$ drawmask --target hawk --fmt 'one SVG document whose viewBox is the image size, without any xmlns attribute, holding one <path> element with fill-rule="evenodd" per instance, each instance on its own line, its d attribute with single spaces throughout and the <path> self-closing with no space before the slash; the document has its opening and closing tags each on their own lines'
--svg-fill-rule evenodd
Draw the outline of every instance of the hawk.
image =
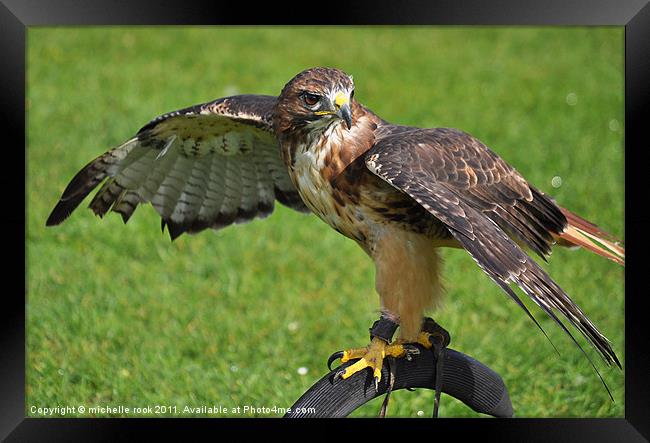
<svg viewBox="0 0 650 443">
<path fill-rule="evenodd" d="M 610 364 L 621 365 L 608 340 L 573 301 L 525 251 L 530 250 L 545 260 L 554 245 L 586 248 L 624 266 L 624 247 L 616 238 L 564 208 L 535 187 L 483 143 L 465 132 L 448 128 L 425 129 L 389 123 L 355 100 L 353 77 L 335 68 L 310 68 L 298 74 L 285 85 L 279 96 L 236 95 L 162 114 L 142 127 L 132 139 L 94 159 L 74 176 L 46 222 L 49 227 L 63 222 L 91 191 L 103 183 L 88 206 L 101 218 L 109 211 L 118 212 L 126 223 L 140 204 L 150 202 L 161 217 L 162 231 L 166 228 L 172 240 L 182 234 L 223 227 L 270 215 L 277 201 L 300 212 L 313 213 L 334 229 L 357 243 L 376 265 L 376 287 L 381 303 L 381 316 L 371 329 L 371 344 L 336 354 L 343 361 L 359 359 L 338 374 L 343 378 L 369 367 L 377 384 L 385 356 L 404 357 L 410 342 L 432 347 L 431 331 L 424 313 L 441 302 L 439 247 L 464 248 L 483 271 L 539 325 L 510 285 L 516 285 L 579 345 L 560 317 L 565 317 Z M 399 338 L 391 341 L 399 326 Z"/>
</svg>

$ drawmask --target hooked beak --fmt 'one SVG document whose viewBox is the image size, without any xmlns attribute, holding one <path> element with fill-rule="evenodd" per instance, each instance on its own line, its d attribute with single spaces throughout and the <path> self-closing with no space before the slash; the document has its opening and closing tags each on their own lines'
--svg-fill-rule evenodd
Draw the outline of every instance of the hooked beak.
<svg viewBox="0 0 650 443">
<path fill-rule="evenodd" d="M 349 96 L 342 92 L 338 92 L 335 98 L 334 103 L 336 110 L 336 115 L 341 119 L 345 121 L 348 130 L 351 129 L 352 121 L 352 115 L 350 105 L 350 101 Z"/>
<path fill-rule="evenodd" d="M 352 115 L 349 103 L 344 103 L 346 104 L 341 105 L 336 113 L 337 116 L 343 120 L 344 120 L 348 130 L 351 129 L 352 123 Z"/>
</svg>

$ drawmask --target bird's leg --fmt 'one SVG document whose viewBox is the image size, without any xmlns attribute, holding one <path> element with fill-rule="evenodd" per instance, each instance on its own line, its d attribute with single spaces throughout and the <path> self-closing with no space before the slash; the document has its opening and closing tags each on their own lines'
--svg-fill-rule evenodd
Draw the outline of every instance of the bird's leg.
<svg viewBox="0 0 650 443">
<path fill-rule="evenodd" d="M 420 352 L 405 342 L 390 342 L 399 324 L 394 320 L 383 315 L 373 325 L 370 329 L 371 342 L 367 347 L 350 349 L 333 353 L 327 361 L 331 371 L 331 365 L 333 361 L 340 358 L 342 362 L 358 359 L 355 363 L 337 372 L 335 376 L 345 379 L 366 368 L 370 368 L 373 373 L 375 388 L 377 392 L 383 365 L 384 357 L 405 358 L 410 359 L 412 354 Z M 450 334 L 431 318 L 425 317 L 420 331 L 415 342 L 432 351 L 436 359 L 435 392 L 433 416 L 437 418 L 441 392 L 444 356 L 445 349 L 451 341 Z M 386 397 L 380 413 L 381 418 L 385 415 L 388 399 Z M 389 386 L 388 396 L 393 386 Z M 393 373 L 390 378 L 394 378 Z"/>
<path fill-rule="evenodd" d="M 359 359 L 358 361 L 337 373 L 336 376 L 341 378 L 346 379 L 365 368 L 370 368 L 373 374 L 376 391 L 381 377 L 381 372 L 384 358 L 388 356 L 398 358 L 407 357 L 413 350 L 401 343 L 390 343 L 398 324 L 396 321 L 386 316 L 382 315 L 378 321 L 376 321 L 370 329 L 371 342 L 368 346 L 361 348 L 355 348 L 335 353 L 328 359 L 328 366 L 331 367 L 331 363 L 339 357 L 343 363 L 355 359 Z"/>
</svg>

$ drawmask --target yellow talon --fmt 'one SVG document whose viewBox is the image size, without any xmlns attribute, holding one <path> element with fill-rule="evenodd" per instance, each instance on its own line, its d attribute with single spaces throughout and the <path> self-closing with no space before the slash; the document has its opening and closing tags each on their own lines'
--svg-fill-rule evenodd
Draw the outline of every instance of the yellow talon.
<svg viewBox="0 0 650 443">
<path fill-rule="evenodd" d="M 381 379 L 381 373 L 383 365 L 383 361 L 386 356 L 398 358 L 404 357 L 407 353 L 407 351 L 402 344 L 397 343 L 387 344 L 385 341 L 378 338 L 373 338 L 370 344 L 363 348 L 356 348 L 345 350 L 340 358 L 341 362 L 346 362 L 355 359 L 360 359 L 358 361 L 343 370 L 340 374 L 341 379 L 346 379 L 358 372 L 366 368 L 372 369 L 376 385 Z"/>
<path fill-rule="evenodd" d="M 449 334 L 430 318 L 426 318 L 421 331 L 414 342 L 398 341 L 389 344 L 384 340 L 378 337 L 373 337 L 369 345 L 362 348 L 354 348 L 343 351 L 337 351 L 330 356 L 327 363 L 330 370 L 332 362 L 338 359 L 343 363 L 353 360 L 358 360 L 346 368 L 340 370 L 335 374 L 335 378 L 347 379 L 366 368 L 371 368 L 376 390 L 378 392 L 378 384 L 382 377 L 383 360 L 386 356 L 411 360 L 411 356 L 420 353 L 419 349 L 412 344 L 418 344 L 427 349 L 435 348 L 437 353 L 451 342 Z"/>
<path fill-rule="evenodd" d="M 385 349 L 385 354 L 392 357 L 399 358 L 404 357 L 407 353 L 407 351 L 403 344 L 399 343 L 393 343 L 388 345 L 387 345 Z"/>
<path fill-rule="evenodd" d="M 444 347 L 448 345 L 449 341 L 449 337 L 446 331 L 442 330 L 442 332 L 436 331 L 432 333 L 423 331 L 419 333 L 416 341 L 427 349 L 431 349 L 434 343 L 438 343 Z"/>
<path fill-rule="evenodd" d="M 362 348 L 357 348 L 346 350 L 343 352 L 343 356 L 340 358 L 341 362 L 346 362 L 353 359 L 357 359 L 361 358 L 368 352 L 369 346 Z"/>
<path fill-rule="evenodd" d="M 341 374 L 341 379 L 346 379 L 365 368 L 371 368 L 377 381 L 381 379 L 381 371 L 385 354 L 386 342 L 377 338 L 373 338 L 369 346 L 362 348 L 355 348 L 344 351 L 340 361 L 344 362 L 358 358 L 359 360 L 344 370 Z"/>
<path fill-rule="evenodd" d="M 352 365 L 345 369 L 341 376 L 342 379 L 346 379 L 348 378 L 357 372 L 369 366 L 368 362 L 365 358 L 361 358 L 361 359 Z"/>
<path fill-rule="evenodd" d="M 429 339 L 429 338 L 433 335 L 427 332 L 421 331 L 418 335 L 416 342 L 428 349 L 429 349 L 433 346 L 432 345 Z"/>
</svg>

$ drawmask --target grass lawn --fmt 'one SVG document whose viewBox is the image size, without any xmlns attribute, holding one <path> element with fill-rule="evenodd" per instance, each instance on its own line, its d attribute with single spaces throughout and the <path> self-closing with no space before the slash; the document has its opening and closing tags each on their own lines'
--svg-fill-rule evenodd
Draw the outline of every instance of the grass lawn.
<svg viewBox="0 0 650 443">
<path fill-rule="evenodd" d="M 71 177 L 90 160 L 133 135 L 148 119 L 168 111 L 235 93 L 278 94 L 283 85 L 298 72 L 310 66 L 336 66 L 355 76 L 356 98 L 390 122 L 426 127 L 458 127 L 481 139 L 532 182 L 567 207 L 624 239 L 623 28 L 525 28 L 423 27 L 331 28 L 164 27 L 34 28 L 28 30 L 27 262 L 27 416 L 40 416 L 31 407 L 78 406 L 176 406 L 179 417 L 185 406 L 288 407 L 327 370 L 326 359 L 334 350 L 367 344 L 368 328 L 377 317 L 378 298 L 374 290 L 374 266 L 361 250 L 315 217 L 298 214 L 278 204 L 270 219 L 180 238 L 172 243 L 160 231 L 158 216 L 150 205 L 141 207 L 126 226 L 115 213 L 98 220 L 84 205 L 58 228 L 45 228 L 45 220 Z M 615 396 L 613 403 L 586 359 L 565 335 L 531 303 L 527 303 L 561 353 L 559 357 L 532 321 L 487 278 L 463 250 L 444 251 L 447 302 L 434 318 L 452 333 L 452 347 L 479 359 L 501 374 L 509 389 L 517 417 L 622 417 L 624 413 L 624 371 L 607 367 L 579 336 Z M 612 341 L 619 358 L 624 361 L 624 268 L 591 253 L 557 249 L 545 268 Z M 433 392 L 394 392 L 388 416 L 431 416 Z M 440 416 L 479 417 L 460 402 L 443 395 Z M 354 412 L 353 416 L 377 416 L 380 398 Z M 103 413 L 98 416 L 143 416 L 139 414 Z"/>
</svg>

